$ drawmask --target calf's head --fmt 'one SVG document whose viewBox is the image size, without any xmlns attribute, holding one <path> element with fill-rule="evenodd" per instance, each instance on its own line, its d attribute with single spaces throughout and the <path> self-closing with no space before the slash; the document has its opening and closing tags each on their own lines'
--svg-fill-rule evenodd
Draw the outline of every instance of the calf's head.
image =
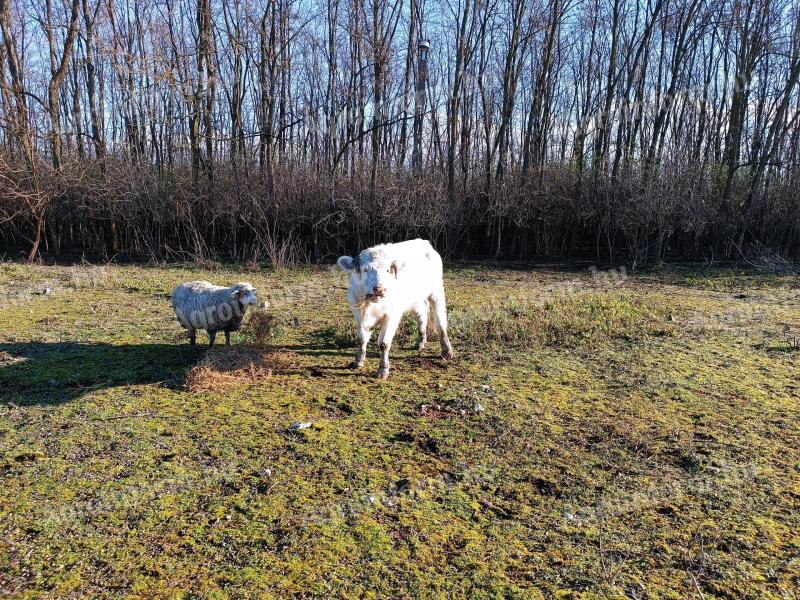
<svg viewBox="0 0 800 600">
<path fill-rule="evenodd" d="M 404 266 L 401 260 L 391 258 L 384 252 L 372 250 L 365 250 L 355 258 L 348 256 L 341 256 L 336 263 L 342 270 L 351 273 L 350 285 L 355 287 L 357 294 L 370 302 L 376 302 L 391 294 L 391 289 L 395 285 Z"/>
</svg>

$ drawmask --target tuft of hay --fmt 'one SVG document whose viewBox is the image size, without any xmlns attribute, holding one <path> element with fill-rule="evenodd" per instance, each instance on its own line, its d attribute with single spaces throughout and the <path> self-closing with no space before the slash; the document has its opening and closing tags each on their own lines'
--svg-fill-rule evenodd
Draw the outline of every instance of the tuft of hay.
<svg viewBox="0 0 800 600">
<path fill-rule="evenodd" d="M 193 392 L 218 392 L 245 384 L 254 383 L 271 376 L 275 373 L 285 371 L 288 367 L 290 362 L 285 354 L 274 352 L 265 352 L 252 347 L 241 347 L 216 348 L 210 349 L 200 361 L 187 373 L 185 385 L 187 389 Z"/>
<path fill-rule="evenodd" d="M 775 251 L 760 243 L 761 242 L 757 242 L 741 251 L 745 262 L 754 267 L 758 268 L 771 274 L 790 275 L 800 274 L 800 268 L 791 261 L 787 259 Z"/>
<path fill-rule="evenodd" d="M 243 264 L 241 268 L 242 272 L 249 273 L 257 273 L 261 271 L 261 266 L 257 259 L 252 258 Z"/>
<path fill-rule="evenodd" d="M 268 341 L 273 335 L 277 321 L 276 317 L 263 310 L 253 310 L 247 322 L 245 330 L 245 334 L 253 345 L 262 347 L 266 345 Z"/>
<path fill-rule="evenodd" d="M 204 258 L 200 257 L 195 259 L 194 265 L 200 268 L 214 272 L 222 271 L 223 266 L 221 262 L 211 259 Z"/>
<path fill-rule="evenodd" d="M 0 367 L 6 367 L 12 365 L 16 363 L 25 361 L 26 359 L 22 357 L 15 356 L 5 351 L 0 351 Z"/>
</svg>

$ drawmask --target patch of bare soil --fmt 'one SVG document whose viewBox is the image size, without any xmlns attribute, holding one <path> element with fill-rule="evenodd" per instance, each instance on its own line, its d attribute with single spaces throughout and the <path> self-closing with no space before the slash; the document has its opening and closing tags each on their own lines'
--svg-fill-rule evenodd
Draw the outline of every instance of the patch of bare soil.
<svg viewBox="0 0 800 600">
<path fill-rule="evenodd" d="M 88 266 L 86 267 L 72 267 L 56 271 L 47 271 L 47 277 L 41 278 L 36 277 L 32 280 L 27 278 L 9 280 L 0 285 L 0 306 L 11 305 L 21 305 L 39 297 L 48 297 L 66 290 L 77 289 L 98 288 L 111 277 L 110 271 L 104 266 Z"/>
</svg>

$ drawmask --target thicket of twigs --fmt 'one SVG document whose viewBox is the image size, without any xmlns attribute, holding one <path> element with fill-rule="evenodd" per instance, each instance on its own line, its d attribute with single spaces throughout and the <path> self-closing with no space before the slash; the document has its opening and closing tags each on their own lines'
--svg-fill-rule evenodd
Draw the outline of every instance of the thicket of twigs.
<svg viewBox="0 0 800 600">
<path fill-rule="evenodd" d="M 380 242 L 421 236 L 430 239 L 450 257 L 494 257 L 518 259 L 536 256 L 587 256 L 643 264 L 667 257 L 712 257 L 720 201 L 710 174 L 690 169 L 662 174 L 648 186 L 634 185 L 639 175 L 616 183 L 596 178 L 583 182 L 569 165 L 550 166 L 535 184 L 514 177 L 488 195 L 476 185 L 460 189 L 455 204 L 450 204 L 439 174 L 384 173 L 372 195 L 367 180 L 318 177 L 302 169 L 276 172 L 274 202 L 257 170 L 247 176 L 219 167 L 212 187 L 204 180 L 194 185 L 190 168 L 182 167 L 167 170 L 106 159 L 104 174 L 94 163 L 69 163 L 39 188 L 46 204 L 41 250 L 51 255 L 76 252 L 98 257 L 124 256 L 147 260 L 210 260 L 267 261 L 280 266 L 320 260 Z M 723 236 L 724 255 L 764 266 L 800 256 L 800 200 L 791 180 L 773 182 L 768 202 L 746 218 L 741 212 Z M 0 189 L 4 204 L 16 215 L 0 227 L 0 247 L 27 249 L 31 220 L 22 194 L 10 194 L 20 183 Z"/>
<path fill-rule="evenodd" d="M 800 13 L 790 0 L 577 0 L 408 0 L 315 0 L 302 6 L 291 0 L 134 0 L 120 4 L 103 0 L 0 0 L 0 248 L 35 259 L 42 253 L 166 259 L 269 261 L 276 265 L 320 260 L 378 242 L 421 236 L 431 239 L 448 256 L 523 258 L 539 255 L 581 255 L 645 265 L 668 256 L 726 258 L 776 265 L 800 257 Z M 416 41 L 427 36 L 434 44 L 426 59 Z"/>
</svg>

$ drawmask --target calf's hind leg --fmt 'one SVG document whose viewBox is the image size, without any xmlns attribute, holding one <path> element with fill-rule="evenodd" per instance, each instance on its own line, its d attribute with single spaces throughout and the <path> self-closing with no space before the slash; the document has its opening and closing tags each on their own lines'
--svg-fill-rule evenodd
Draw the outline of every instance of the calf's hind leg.
<svg viewBox="0 0 800 600">
<path fill-rule="evenodd" d="M 420 351 L 424 349 L 427 343 L 427 327 L 429 312 L 429 306 L 427 301 L 416 305 L 411 309 L 414 315 L 417 323 L 419 336 L 416 348 Z"/>
<path fill-rule="evenodd" d="M 447 334 L 448 323 L 444 290 L 443 288 L 431 295 L 430 300 L 433 305 L 435 317 L 439 328 L 440 334 L 441 353 L 442 357 L 448 360 L 453 358 L 454 355 L 451 343 Z"/>
</svg>

